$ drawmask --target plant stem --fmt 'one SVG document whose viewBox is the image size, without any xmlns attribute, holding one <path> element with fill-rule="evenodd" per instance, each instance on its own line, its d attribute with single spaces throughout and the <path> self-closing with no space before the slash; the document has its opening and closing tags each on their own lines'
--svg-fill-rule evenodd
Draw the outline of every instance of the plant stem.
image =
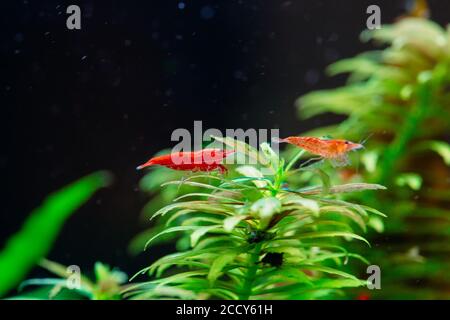
<svg viewBox="0 0 450 320">
<path fill-rule="evenodd" d="M 258 263 L 259 257 L 261 252 L 262 242 L 260 242 L 255 245 L 253 252 L 250 255 L 248 262 L 248 268 L 246 274 L 245 279 L 239 298 L 241 300 L 247 300 L 251 297 L 252 293 L 252 289 L 256 274 L 258 270 Z"/>
<path fill-rule="evenodd" d="M 306 151 L 302 149 L 295 155 L 287 165 L 285 168 L 280 167 L 276 175 L 275 174 L 274 189 L 271 195 L 275 196 L 279 191 L 284 180 L 285 180 L 286 174 L 292 167 L 302 156 L 305 152 Z"/>
<path fill-rule="evenodd" d="M 426 114 L 427 107 L 429 106 L 431 98 L 431 90 L 429 84 L 422 84 L 418 90 L 418 101 L 414 108 L 410 112 L 392 144 L 386 149 L 384 156 L 384 160 L 381 165 L 381 174 L 378 181 L 381 184 L 388 184 L 388 180 L 392 177 L 394 168 L 397 162 L 404 152 L 411 139 L 413 139 L 418 130 L 419 125 L 423 120 Z"/>
<path fill-rule="evenodd" d="M 289 171 L 296 162 L 302 157 L 305 152 L 305 150 L 301 149 L 292 159 L 288 164 L 285 169 L 285 172 Z"/>
</svg>

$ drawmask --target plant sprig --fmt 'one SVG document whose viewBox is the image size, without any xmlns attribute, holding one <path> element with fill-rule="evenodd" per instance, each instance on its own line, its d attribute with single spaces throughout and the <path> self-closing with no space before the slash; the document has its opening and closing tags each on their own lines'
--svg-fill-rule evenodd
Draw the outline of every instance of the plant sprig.
<svg viewBox="0 0 450 320">
<path fill-rule="evenodd" d="M 205 179 L 205 175 L 194 175 L 186 179 L 164 183 L 168 186 L 185 184 L 196 189 L 177 197 L 176 201 L 156 211 L 151 217 L 167 221 L 164 227 L 146 242 L 150 248 L 159 237 L 177 234 L 184 248 L 180 252 L 162 257 L 136 275 L 147 273 L 152 279 L 137 286 L 131 287 L 124 293 L 131 298 L 158 297 L 149 291 L 165 292 L 159 298 L 167 298 L 170 292 L 176 299 L 182 291 L 194 299 L 218 298 L 223 299 L 294 299 L 334 293 L 342 288 L 365 285 L 364 281 L 341 269 L 352 258 L 357 261 L 367 262 L 363 257 L 349 252 L 343 247 L 347 241 L 356 240 L 369 244 L 366 239 L 357 233 L 355 227 L 363 231 L 375 210 L 347 202 L 333 201 L 332 196 L 336 193 L 381 188 L 377 185 L 363 184 L 348 186 L 330 186 L 325 172 L 316 173 L 324 183 L 320 186 L 313 186 L 309 193 L 290 190 L 284 186 L 287 175 L 305 152 L 301 151 L 286 164 L 267 144 L 261 146 L 261 153 L 239 141 L 240 152 L 250 152 L 253 157 L 264 158 L 264 164 L 238 167 L 234 170 L 242 175 L 234 178 L 216 177 L 212 180 Z M 272 168 L 272 174 L 264 175 L 258 165 Z M 333 190 L 325 196 L 315 190 Z"/>
</svg>

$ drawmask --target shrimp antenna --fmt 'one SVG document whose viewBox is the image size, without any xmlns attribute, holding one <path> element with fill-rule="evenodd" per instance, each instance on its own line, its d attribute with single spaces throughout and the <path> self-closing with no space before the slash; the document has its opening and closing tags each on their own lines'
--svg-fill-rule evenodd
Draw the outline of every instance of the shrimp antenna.
<svg viewBox="0 0 450 320">
<path fill-rule="evenodd" d="M 373 132 L 371 133 L 364 139 L 359 143 L 363 145 L 367 142 L 368 139 L 372 137 L 374 133 Z"/>
</svg>

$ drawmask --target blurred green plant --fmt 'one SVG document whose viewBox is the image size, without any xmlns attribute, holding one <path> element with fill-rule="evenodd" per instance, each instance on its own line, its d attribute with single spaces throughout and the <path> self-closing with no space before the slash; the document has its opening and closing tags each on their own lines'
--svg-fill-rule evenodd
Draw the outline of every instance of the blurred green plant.
<svg viewBox="0 0 450 320">
<path fill-rule="evenodd" d="M 332 186 L 323 168 L 315 165 L 298 170 L 293 169 L 294 164 L 304 153 L 303 149 L 287 164 L 265 143 L 260 146 L 260 152 L 241 142 L 228 138 L 216 139 L 260 161 L 259 165 L 237 166 L 234 171 L 239 175 L 234 178 L 201 174 L 195 174 L 180 180 L 168 181 L 161 186 L 174 187 L 183 194 L 152 214 L 152 219 L 159 220 L 156 231 L 146 244 L 146 248 L 165 235 L 177 235 L 179 252 L 162 257 L 138 273 L 133 278 L 146 273 L 154 279 L 128 287 L 123 296 L 134 299 L 175 298 L 188 299 L 309 299 L 331 297 L 342 297 L 342 288 L 364 286 L 366 282 L 344 270 L 351 258 L 368 263 L 363 256 L 349 252 L 344 244 L 354 239 L 369 243 L 353 229 L 358 228 L 364 232 L 370 216 L 385 216 L 377 210 L 361 205 L 334 199 L 337 193 L 384 189 L 381 185 L 363 183 Z M 293 174 L 307 176 L 309 181 L 317 181 L 317 185 L 294 189 L 288 188 L 285 184 Z M 168 178 L 160 172 L 154 180 L 160 182 Z M 181 188 L 187 187 L 195 188 L 194 192 L 184 193 Z M 272 173 L 264 175 L 260 169 L 264 165 Z"/>
<path fill-rule="evenodd" d="M 47 254 L 55 240 L 60 229 L 69 216 L 91 197 L 97 189 L 107 186 L 111 180 L 109 173 L 102 171 L 94 173 L 79 180 L 65 187 L 59 191 L 49 196 L 40 207 L 32 211 L 20 230 L 8 240 L 4 248 L 0 253 L 0 297 L 4 295 L 10 290 L 14 288 L 41 259 Z"/>
<path fill-rule="evenodd" d="M 384 227 L 381 220 L 374 220 L 372 224 L 379 231 L 385 230 L 385 235 L 370 234 L 372 241 L 381 245 L 371 252 L 371 257 L 382 262 L 383 278 L 383 289 L 371 294 L 376 298 L 450 298 L 450 283 L 447 273 L 450 268 L 450 208 L 450 147 L 448 143 L 450 123 L 450 26 L 445 30 L 432 21 L 421 18 L 404 18 L 391 25 L 385 25 L 380 30 L 362 32 L 362 41 L 373 40 L 388 47 L 383 50 L 368 52 L 332 64 L 327 70 L 330 75 L 349 73 L 347 85 L 335 89 L 312 92 L 298 99 L 297 104 L 301 119 L 308 119 L 317 115 L 330 112 L 347 116 L 346 120 L 339 124 L 316 129 L 304 135 L 319 135 L 332 133 L 337 136 L 355 139 L 371 135 L 366 151 L 360 156 L 363 167 L 343 170 L 334 174 L 330 179 L 336 183 L 362 180 L 389 186 L 389 191 L 383 194 L 347 195 L 347 200 L 358 200 L 387 212 L 390 218 L 389 224 Z"/>
<path fill-rule="evenodd" d="M 48 278 L 30 279 L 25 281 L 20 285 L 19 290 L 21 294 L 11 299 L 34 299 L 45 300 L 49 299 L 60 300 L 81 300 L 85 299 L 96 300 L 117 300 L 121 298 L 120 292 L 126 288 L 126 283 L 128 278 L 126 274 L 116 269 L 112 269 L 107 265 L 100 262 L 96 262 L 94 268 L 95 281 L 91 281 L 86 275 L 74 275 L 80 278 L 79 287 L 67 285 L 71 280 L 70 278 L 74 276 L 73 272 L 69 272 L 71 268 L 48 260 L 44 259 L 38 264 L 43 268 L 59 277 L 60 278 Z M 37 285 L 37 289 L 27 291 L 23 290 Z"/>
</svg>

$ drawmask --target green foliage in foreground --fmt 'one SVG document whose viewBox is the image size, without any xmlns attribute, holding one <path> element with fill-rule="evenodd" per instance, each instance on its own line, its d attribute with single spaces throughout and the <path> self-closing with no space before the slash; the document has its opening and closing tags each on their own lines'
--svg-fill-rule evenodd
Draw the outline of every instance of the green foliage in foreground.
<svg viewBox="0 0 450 320">
<path fill-rule="evenodd" d="M 44 259 L 38 264 L 43 268 L 59 277 L 57 278 L 48 278 L 30 279 L 23 282 L 19 287 L 21 294 L 11 299 L 31 299 L 44 300 L 48 299 L 61 300 L 82 300 L 86 299 L 97 300 L 116 300 L 121 298 L 120 292 L 126 288 L 127 275 L 118 270 L 112 269 L 107 265 L 97 261 L 94 267 L 94 280 L 83 274 L 77 275 L 70 271 L 69 267 Z M 35 288 L 31 290 L 24 289 Z"/>
<path fill-rule="evenodd" d="M 110 180 L 109 174 L 105 172 L 97 172 L 81 179 L 65 187 L 59 191 L 49 196 L 40 207 L 33 211 L 20 230 L 8 240 L 4 248 L 0 253 L 0 297 L 16 286 L 37 263 L 47 254 L 56 238 L 58 233 L 62 226 L 69 216 L 91 197 L 95 191 L 102 187 L 106 186 Z"/>
<path fill-rule="evenodd" d="M 259 164 L 236 167 L 235 171 L 238 175 L 234 178 L 200 174 L 196 174 L 184 179 L 166 182 L 162 187 L 195 188 L 191 193 L 185 193 L 166 206 L 153 213 L 152 218 L 158 220 L 157 231 L 147 242 L 146 247 L 153 245 L 155 241 L 168 235 L 177 235 L 179 252 L 162 257 L 135 275 L 148 274 L 152 280 L 128 287 L 123 296 L 135 299 L 175 298 L 188 299 L 309 299 L 341 296 L 341 288 L 363 286 L 367 282 L 345 271 L 346 266 L 355 260 L 364 264 L 368 263 L 363 256 L 349 252 L 346 247 L 347 242 L 354 240 L 369 244 L 359 233 L 365 232 L 370 216 L 385 216 L 378 211 L 365 206 L 336 199 L 339 193 L 384 189 L 381 185 L 363 183 L 334 186 L 330 185 L 328 175 L 316 165 L 294 171 L 293 166 L 303 153 L 303 150 L 287 164 L 266 144 L 261 145 L 262 152 L 258 152 L 248 145 L 242 148 L 243 143 L 227 138 L 223 142 L 259 162 Z M 318 185 L 292 189 L 286 183 L 292 175 L 305 177 L 312 181 L 320 181 Z"/>
</svg>

